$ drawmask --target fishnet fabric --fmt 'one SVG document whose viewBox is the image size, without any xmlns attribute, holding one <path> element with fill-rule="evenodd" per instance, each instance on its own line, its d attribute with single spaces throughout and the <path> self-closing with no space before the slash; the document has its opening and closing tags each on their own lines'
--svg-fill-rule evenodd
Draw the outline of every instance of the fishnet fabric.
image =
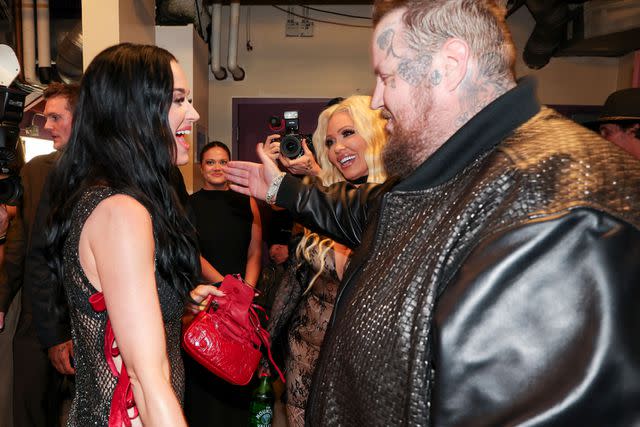
<svg viewBox="0 0 640 427">
<path fill-rule="evenodd" d="M 80 235 L 85 222 L 99 203 L 118 192 L 106 187 L 93 187 L 84 194 L 72 214 L 70 232 L 64 247 L 64 267 L 65 271 L 64 284 L 70 309 L 76 370 L 76 393 L 72 401 L 67 427 L 107 426 L 111 401 L 117 381 L 109 369 L 104 353 L 104 335 L 107 318 L 107 312 L 95 312 L 89 302 L 89 297 L 97 291 L 87 278 L 81 266 L 78 252 Z M 181 316 L 183 311 L 182 300 L 169 284 L 156 277 L 161 310 L 165 324 L 166 343 L 171 369 L 171 380 L 173 388 L 180 401 L 182 401 L 184 386 L 184 373 L 180 351 Z"/>
</svg>

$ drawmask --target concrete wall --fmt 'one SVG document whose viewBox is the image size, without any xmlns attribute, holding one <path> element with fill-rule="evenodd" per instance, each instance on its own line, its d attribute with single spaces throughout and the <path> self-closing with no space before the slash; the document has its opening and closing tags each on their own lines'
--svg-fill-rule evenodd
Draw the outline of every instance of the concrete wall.
<svg viewBox="0 0 640 427">
<path fill-rule="evenodd" d="M 151 0 L 136 1 L 126 0 L 119 0 L 120 16 L 119 25 L 120 37 L 120 41 L 130 41 L 142 44 L 155 44 L 155 1 Z"/>
<path fill-rule="evenodd" d="M 102 0 L 98 1 L 88 0 L 82 0 L 83 47 L 83 69 L 85 69 L 94 57 L 105 48 L 121 42 L 130 42 L 144 44 L 155 44 L 155 0 L 137 0 L 133 2 L 129 0 Z"/>
<path fill-rule="evenodd" d="M 249 6 L 242 6 L 238 63 L 247 73 L 244 81 L 236 82 L 231 79 L 216 81 L 210 73 L 209 139 L 218 139 L 231 145 L 232 125 L 232 97 L 323 97 L 346 96 L 356 93 L 370 94 L 374 84 L 374 77 L 371 70 L 369 47 L 371 29 L 342 27 L 316 22 L 313 38 L 288 38 L 284 37 L 286 14 L 270 6 L 250 6 L 250 32 L 253 51 L 245 49 Z M 618 75 L 629 70 L 619 71 L 621 61 L 617 58 L 552 58 L 550 64 L 540 70 L 529 70 L 522 61 L 522 49 L 533 28 L 534 22 L 526 8 L 522 8 L 508 19 L 518 50 L 517 76 L 532 74 L 538 79 L 540 100 L 548 104 L 573 104 L 596 105 L 603 103 L 607 95 L 617 89 L 626 80 Z M 323 8 L 356 15 L 370 16 L 370 6 L 362 5 L 343 6 L 331 5 Z M 226 64 L 229 6 L 223 6 L 222 11 L 222 66 Z M 337 20 L 341 18 L 312 12 L 312 16 L 330 20 Z M 348 19 L 350 23 L 368 23 L 364 20 Z"/>
<path fill-rule="evenodd" d="M 619 64 L 618 85 L 617 89 L 621 89 L 626 88 L 633 87 L 634 64 L 637 67 L 636 63 L 640 64 L 640 51 L 636 51 L 626 55 L 619 60 Z M 637 82 L 635 87 L 638 87 L 639 82 Z M 640 72 L 639 69 L 636 73 Z"/>
</svg>

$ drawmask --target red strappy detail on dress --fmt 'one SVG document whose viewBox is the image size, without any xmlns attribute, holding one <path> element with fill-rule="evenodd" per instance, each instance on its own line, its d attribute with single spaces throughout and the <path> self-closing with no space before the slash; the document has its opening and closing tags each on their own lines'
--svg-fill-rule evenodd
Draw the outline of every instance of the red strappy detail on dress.
<svg viewBox="0 0 640 427">
<path fill-rule="evenodd" d="M 112 398 L 109 417 L 109 427 L 132 427 L 131 420 L 138 417 L 138 411 L 135 402 L 130 380 L 123 360 L 119 372 L 114 359 L 120 355 L 110 321 L 107 316 L 104 340 L 104 356 L 111 372 L 118 380 Z M 94 311 L 99 312 L 106 311 L 106 306 L 102 292 L 97 292 L 89 297 L 89 301 Z M 133 410 L 133 415 L 129 417 L 129 410 Z"/>
</svg>

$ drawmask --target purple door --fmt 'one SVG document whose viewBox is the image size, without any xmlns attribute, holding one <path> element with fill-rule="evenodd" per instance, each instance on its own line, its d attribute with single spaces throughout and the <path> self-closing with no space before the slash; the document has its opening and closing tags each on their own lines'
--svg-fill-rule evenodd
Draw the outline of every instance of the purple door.
<svg viewBox="0 0 640 427">
<path fill-rule="evenodd" d="M 313 134 L 317 125 L 317 118 L 328 102 L 329 98 L 233 98 L 233 137 L 232 148 L 234 160 L 258 161 L 255 149 L 258 142 L 264 141 L 267 136 L 273 133 L 269 128 L 269 120 L 273 115 L 282 118 L 285 111 L 299 111 L 299 133 L 306 134 Z"/>
</svg>

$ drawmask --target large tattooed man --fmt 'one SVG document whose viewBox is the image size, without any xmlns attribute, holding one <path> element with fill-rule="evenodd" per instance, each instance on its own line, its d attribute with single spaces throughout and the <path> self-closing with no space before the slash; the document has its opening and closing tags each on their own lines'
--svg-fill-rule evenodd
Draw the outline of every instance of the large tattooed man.
<svg viewBox="0 0 640 427">
<path fill-rule="evenodd" d="M 283 176 L 265 155 L 262 165 L 232 161 L 227 171 L 234 188 L 291 210 L 298 220 L 356 249 L 347 269 L 317 367 L 307 410 L 308 426 L 487 425 L 627 426 L 640 424 L 640 348 L 638 341 L 640 286 L 640 162 L 594 134 L 536 102 L 534 81 L 514 79 L 514 46 L 504 20 L 504 10 L 491 0 L 375 1 L 372 57 L 377 80 L 372 102 L 389 120 L 384 159 L 388 174 L 395 177 L 381 186 L 365 185 L 356 189 L 344 183 L 327 188 L 304 185 L 288 174 Z"/>
</svg>

